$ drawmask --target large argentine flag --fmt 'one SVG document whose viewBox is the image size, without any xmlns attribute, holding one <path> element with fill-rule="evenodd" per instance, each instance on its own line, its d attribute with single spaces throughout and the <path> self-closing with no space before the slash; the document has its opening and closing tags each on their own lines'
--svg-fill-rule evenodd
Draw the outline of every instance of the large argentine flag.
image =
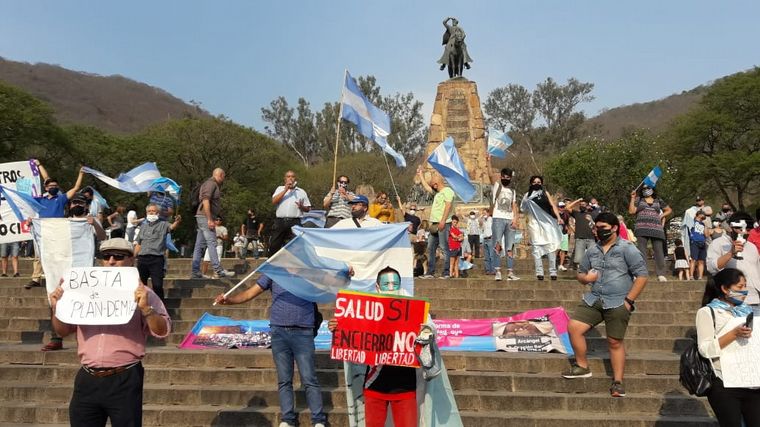
<svg viewBox="0 0 760 427">
<path fill-rule="evenodd" d="M 46 218 L 44 219 L 34 219 L 32 230 L 39 252 L 40 260 L 46 279 L 47 293 L 53 292 L 58 286 L 60 280 L 67 269 L 73 267 L 92 267 L 95 250 L 95 241 L 92 226 L 84 219 Z"/>
<path fill-rule="evenodd" d="M 360 133 L 364 136 L 376 142 L 382 149 L 386 153 L 393 157 L 398 167 L 406 167 L 406 162 L 404 157 L 393 149 L 387 142 L 387 137 L 391 131 L 391 124 L 389 115 L 378 108 L 369 101 L 361 91 L 356 82 L 346 70 L 341 99 L 342 118 L 356 125 Z"/>
<path fill-rule="evenodd" d="M 4 202 L 8 205 L 18 221 L 23 222 L 30 218 L 36 218 L 38 212 L 43 209 L 42 205 L 30 195 L 2 186 L 0 186 L 0 193 L 2 196 L 2 202 Z"/>
<path fill-rule="evenodd" d="M 494 129 L 488 129 L 488 145 L 487 149 L 488 153 L 495 157 L 506 158 L 508 149 L 513 143 L 510 137 L 504 132 Z"/>
<path fill-rule="evenodd" d="M 91 174 L 105 183 L 120 190 L 131 193 L 138 193 L 152 191 L 160 191 L 169 192 L 176 200 L 180 191 L 180 186 L 172 180 L 161 176 L 159 170 L 154 162 L 148 162 L 136 167 L 129 171 L 121 174 L 115 179 L 108 176 L 101 172 L 88 167 L 83 168 L 84 172 Z"/>
<path fill-rule="evenodd" d="M 662 171 L 659 166 L 655 166 L 649 174 L 643 179 L 643 184 L 651 188 L 655 187 L 659 179 L 662 175 Z"/>
<path fill-rule="evenodd" d="M 454 191 L 464 202 L 468 202 L 473 198 L 476 193 L 476 189 L 470 181 L 468 174 L 462 161 L 455 147 L 453 138 L 449 136 L 431 153 L 427 160 L 430 165 L 442 175 Z"/>
<path fill-rule="evenodd" d="M 294 227 L 293 231 L 297 236 L 259 267 L 258 271 L 266 275 L 290 292 L 304 299 L 320 303 L 328 303 L 333 302 L 338 291 L 345 288 L 368 292 L 374 292 L 377 273 L 386 266 L 391 266 L 400 272 L 403 288 L 410 296 L 414 293 L 411 249 L 407 233 L 407 224 L 401 223 L 376 227 L 341 229 L 325 229 Z M 354 276 L 349 279 L 348 266 L 354 268 Z"/>
</svg>

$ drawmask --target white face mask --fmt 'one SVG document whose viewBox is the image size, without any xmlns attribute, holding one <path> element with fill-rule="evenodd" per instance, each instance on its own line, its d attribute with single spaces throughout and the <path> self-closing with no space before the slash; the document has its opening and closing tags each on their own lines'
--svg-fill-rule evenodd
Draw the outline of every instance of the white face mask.
<svg viewBox="0 0 760 427">
<path fill-rule="evenodd" d="M 474 215 L 470 215 L 469 217 L 470 219 L 474 219 L 477 217 Z"/>
<path fill-rule="evenodd" d="M 146 217 L 147 221 L 151 223 L 157 221 L 159 218 L 159 216 L 155 214 L 147 214 Z"/>
<path fill-rule="evenodd" d="M 409 212 L 411 213 L 409 214 L 415 215 L 416 211 L 415 209 L 411 209 Z"/>
</svg>

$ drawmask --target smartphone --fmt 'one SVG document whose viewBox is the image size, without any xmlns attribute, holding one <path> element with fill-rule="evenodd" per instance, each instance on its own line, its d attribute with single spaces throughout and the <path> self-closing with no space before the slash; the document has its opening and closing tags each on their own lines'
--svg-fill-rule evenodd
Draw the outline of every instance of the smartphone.
<svg viewBox="0 0 760 427">
<path fill-rule="evenodd" d="M 749 313 L 747 316 L 746 320 L 745 327 L 752 329 L 753 327 L 753 323 L 754 313 Z"/>
</svg>

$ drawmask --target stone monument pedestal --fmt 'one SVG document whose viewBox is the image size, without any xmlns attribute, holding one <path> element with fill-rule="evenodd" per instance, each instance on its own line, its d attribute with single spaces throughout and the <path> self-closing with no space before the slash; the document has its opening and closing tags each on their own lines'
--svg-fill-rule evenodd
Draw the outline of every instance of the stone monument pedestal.
<svg viewBox="0 0 760 427">
<path fill-rule="evenodd" d="M 426 149 L 426 158 L 442 142 L 449 136 L 453 137 L 458 152 L 472 181 L 478 183 L 489 183 L 486 158 L 487 148 L 485 137 L 485 125 L 476 83 L 462 77 L 458 77 L 442 82 L 438 86 L 430 124 L 428 141 Z M 426 179 L 430 179 L 430 174 L 434 171 L 430 165 L 426 163 L 424 173 Z"/>
</svg>

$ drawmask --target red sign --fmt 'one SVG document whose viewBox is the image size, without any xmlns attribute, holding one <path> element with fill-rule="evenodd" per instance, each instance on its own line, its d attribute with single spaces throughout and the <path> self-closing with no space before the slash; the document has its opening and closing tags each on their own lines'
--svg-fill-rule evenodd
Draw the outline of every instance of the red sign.
<svg viewBox="0 0 760 427">
<path fill-rule="evenodd" d="M 426 300 L 390 295 L 374 294 L 351 291 L 340 291 L 335 302 L 335 314 L 338 324 L 332 338 L 331 359 L 371 365 L 389 365 L 419 367 L 419 364 L 414 353 L 414 342 L 420 330 L 421 325 L 427 321 L 429 304 Z"/>
</svg>

